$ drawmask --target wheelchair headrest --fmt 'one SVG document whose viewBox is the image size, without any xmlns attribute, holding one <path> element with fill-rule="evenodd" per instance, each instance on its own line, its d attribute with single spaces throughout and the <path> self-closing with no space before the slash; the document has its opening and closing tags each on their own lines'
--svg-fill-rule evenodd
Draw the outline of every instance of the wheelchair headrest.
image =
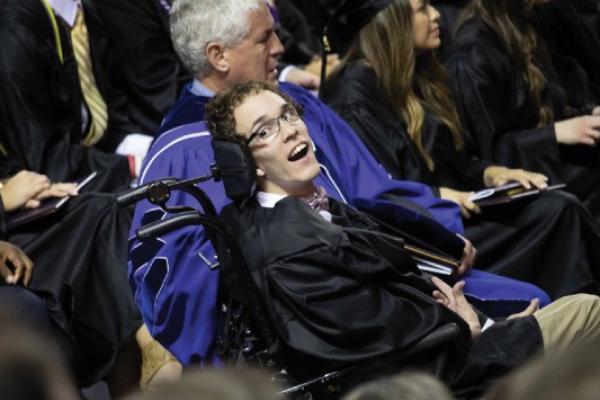
<svg viewBox="0 0 600 400">
<path fill-rule="evenodd" d="M 214 153 L 214 159 L 224 186 L 227 197 L 235 201 L 241 201 L 249 198 L 254 195 L 256 188 L 256 170 L 253 159 L 247 147 L 240 143 L 218 139 L 212 139 L 211 143 Z"/>
</svg>

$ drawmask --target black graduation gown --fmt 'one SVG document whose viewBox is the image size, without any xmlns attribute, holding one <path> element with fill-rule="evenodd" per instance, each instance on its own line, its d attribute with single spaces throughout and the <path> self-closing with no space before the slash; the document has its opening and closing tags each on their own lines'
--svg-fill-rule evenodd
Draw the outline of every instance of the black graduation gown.
<svg viewBox="0 0 600 400">
<path fill-rule="evenodd" d="M 7 233 L 4 212 L 0 212 L 0 233 L 3 239 L 20 247 L 34 263 L 33 278 L 29 287 L 43 299 L 53 320 L 64 333 L 70 346 L 70 355 L 74 374 L 83 387 L 104 377 L 112 366 L 119 351 L 141 324 L 141 317 L 132 296 L 127 277 L 127 239 L 132 210 L 117 208 L 112 195 L 84 193 L 71 199 L 54 215 L 42 218 Z"/>
<path fill-rule="evenodd" d="M 329 223 L 300 199 L 288 196 L 271 209 L 261 207 L 253 200 L 241 208 L 231 205 L 224 209 L 222 216 L 238 238 L 249 268 L 276 329 L 288 352 L 287 362 L 291 364 L 292 373 L 308 375 L 348 365 L 364 364 L 389 355 L 388 372 L 400 368 L 394 361 L 393 353 L 400 354 L 429 332 L 449 322 L 458 323 L 461 335 L 447 345 L 445 351 L 414 360 L 414 365 L 434 372 L 458 391 L 472 390 L 475 385 L 480 389 L 490 378 L 499 376 L 537 350 L 541 344 L 539 328 L 533 317 L 504 322 L 481 335 L 473 346 L 470 342 L 468 328 L 462 319 L 434 301 L 430 294 L 433 289 L 430 282 L 422 277 L 413 261 L 403 249 L 400 241 L 385 234 L 378 225 L 362 214 L 334 200 L 329 201 L 334 223 Z M 501 356 L 492 346 L 504 352 Z"/>
<path fill-rule="evenodd" d="M 324 27 L 330 22 L 331 18 L 336 10 L 343 2 L 343 0 L 313 0 L 309 1 L 303 0 L 288 0 L 292 3 L 301 11 L 307 24 L 311 37 L 311 42 L 317 41 L 320 44 Z M 329 41 L 332 48 L 332 52 L 342 55 L 346 52 L 350 44 L 355 28 L 349 26 L 342 17 L 338 22 L 336 30 L 328 32 Z"/>
<path fill-rule="evenodd" d="M 596 221 L 600 221 L 600 148 L 584 146 L 564 146 L 556 143 L 554 124 L 538 127 L 538 110 L 532 103 L 521 72 L 505 49 L 499 36 L 490 28 L 478 19 L 471 19 L 462 26 L 457 33 L 448 67 L 455 91 L 457 104 L 463 125 L 474 145 L 478 156 L 486 160 L 510 167 L 528 169 L 546 174 L 552 182 L 566 181 L 569 191 L 577 195 L 591 212 Z M 553 81 L 549 65 L 543 67 L 549 85 L 541 100 L 554 107 L 555 121 L 568 117 L 561 88 Z"/>
<path fill-rule="evenodd" d="M 291 0 L 277 0 L 275 3 L 279 20 L 279 24 L 277 32 L 280 39 L 285 49 L 280 61 L 291 64 L 306 64 L 310 63 L 315 55 L 321 56 L 321 45 L 319 40 L 319 36 L 314 36 L 309 29 L 309 25 L 301 11 Z"/>
<path fill-rule="evenodd" d="M 440 60 L 444 60 L 449 56 L 449 52 L 452 46 L 454 30 L 459 19 L 466 6 L 470 3 L 470 0 L 432 0 L 432 5 L 441 13 L 440 28 L 440 36 L 442 39 L 441 47 L 438 51 L 438 56 Z"/>
<path fill-rule="evenodd" d="M 549 293 L 552 298 L 596 287 L 596 278 L 600 277 L 600 271 L 597 266 L 600 255 L 595 249 L 600 241 L 600 237 L 589 214 L 577 199 L 566 193 L 550 192 L 529 200 L 484 209 L 482 214 L 465 221 L 465 234 L 474 244 L 478 251 L 477 268 L 534 283 Z M 350 124 L 389 173 L 396 179 L 420 181 L 434 187 L 447 187 L 464 191 L 475 191 L 483 188 L 483 172 L 490 163 L 472 156 L 468 150 L 459 151 L 455 148 L 449 130 L 429 113 L 426 117 L 423 140 L 436 165 L 434 171 L 430 170 L 407 133 L 405 124 L 396 116 L 382 91 L 378 89 L 374 71 L 361 62 L 354 62 L 347 65 L 327 87 L 326 97 L 331 105 Z"/>
<path fill-rule="evenodd" d="M 140 127 L 148 134 L 156 134 L 164 116 L 177 99 L 183 85 L 191 80 L 191 75 L 180 61 L 172 45 L 169 28 L 169 1 L 149 0 L 92 0 L 103 22 L 109 41 L 116 54 L 119 62 L 114 64 L 115 68 L 110 71 L 112 78 L 124 80 L 122 88 L 129 98 L 129 112 L 131 121 Z"/>
<path fill-rule="evenodd" d="M 109 117 L 108 127 L 102 139 L 92 148 L 80 145 L 85 135 L 82 126 L 82 96 L 79 84 L 76 62 L 72 51 L 69 27 L 60 17 L 56 17 L 64 55 L 64 66 L 60 63 L 50 18 L 42 2 L 33 0 L 21 1 L 8 0 L 0 2 L 0 36 L 3 40 L 0 55 L 0 141 L 5 151 L 0 160 L 1 170 L 0 176 L 11 176 L 23 168 L 48 175 L 52 181 L 74 181 L 97 170 L 100 175 L 89 184 L 90 189 L 101 191 L 115 191 L 129 183 L 129 165 L 126 157 L 112 153 L 127 133 L 139 132 L 138 128 L 130 124 L 126 116 L 126 100 L 105 78 L 104 69 L 110 65 L 111 60 L 103 35 L 102 26 L 88 0 L 83 1 L 90 42 L 90 48 L 95 77 L 99 89 L 107 104 Z"/>
<path fill-rule="evenodd" d="M 555 0 L 537 7 L 533 20 L 536 29 L 544 40 L 552 58 L 552 62 L 557 74 L 557 78 L 561 85 L 565 89 L 569 105 L 577 108 L 590 109 L 600 102 L 600 75 L 598 71 L 600 67 L 600 38 L 598 29 L 600 22 L 600 11 L 594 1 L 584 0 Z"/>
</svg>

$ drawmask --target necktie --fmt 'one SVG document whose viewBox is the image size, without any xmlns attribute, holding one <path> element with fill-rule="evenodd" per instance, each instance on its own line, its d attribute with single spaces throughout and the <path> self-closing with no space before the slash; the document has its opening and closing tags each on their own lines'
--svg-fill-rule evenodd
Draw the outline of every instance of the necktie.
<svg viewBox="0 0 600 400">
<path fill-rule="evenodd" d="M 107 107 L 97 87 L 91 63 L 88 32 L 85 23 L 82 10 L 78 10 L 75 23 L 71 31 L 72 44 L 75 57 L 77 63 L 80 85 L 85 102 L 90 112 L 90 120 L 89 129 L 83 141 L 84 145 L 91 146 L 97 143 L 101 138 L 106 130 L 108 118 L 107 111 Z"/>
</svg>

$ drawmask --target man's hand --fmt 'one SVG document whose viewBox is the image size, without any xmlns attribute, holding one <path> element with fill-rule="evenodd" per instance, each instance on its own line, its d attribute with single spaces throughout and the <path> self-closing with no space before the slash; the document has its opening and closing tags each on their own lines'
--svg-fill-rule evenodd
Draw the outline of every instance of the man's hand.
<svg viewBox="0 0 600 400">
<path fill-rule="evenodd" d="M 294 67 L 288 73 L 285 80 L 290 83 L 295 84 L 309 90 L 318 90 L 320 83 L 320 79 L 318 76 L 304 70 Z"/>
<path fill-rule="evenodd" d="M 545 175 L 520 169 L 511 169 L 500 166 L 490 166 L 484 170 L 484 184 L 488 187 L 500 186 L 512 181 L 519 182 L 524 188 L 529 189 L 533 187 L 542 190 L 548 187 L 547 183 L 548 179 Z"/>
<path fill-rule="evenodd" d="M 600 140 L 600 116 L 596 115 L 589 116 L 580 116 L 561 121 L 555 123 L 555 129 L 556 139 L 558 143 L 569 145 L 576 145 L 578 144 L 591 146 L 595 146 L 596 142 Z"/>
<path fill-rule="evenodd" d="M 470 241 L 461 235 L 457 234 L 458 237 L 464 241 L 465 245 L 463 250 L 463 254 L 461 259 L 461 263 L 457 271 L 458 276 L 462 276 L 471 269 L 474 265 L 476 257 L 476 253 L 477 253 L 476 249 Z"/>
<path fill-rule="evenodd" d="M 468 325 L 471 332 L 471 338 L 474 339 L 478 337 L 481 333 L 481 327 L 478 316 L 472 307 L 465 298 L 463 289 L 465 285 L 465 281 L 458 281 L 452 288 L 450 286 L 440 279 L 434 276 L 431 281 L 439 290 L 434 290 L 432 294 L 435 300 L 460 316 Z"/>
<path fill-rule="evenodd" d="M 29 208 L 34 208 L 40 205 L 38 201 L 29 202 L 44 191 L 50 189 L 50 182 L 47 176 L 35 173 L 30 171 L 22 170 L 5 182 L 0 189 L 0 193 L 4 206 L 5 211 L 12 211 L 25 206 Z"/>
<path fill-rule="evenodd" d="M 17 284 L 22 278 L 23 285 L 26 286 L 30 283 L 33 269 L 33 263 L 24 253 L 20 248 L 9 243 L 8 242 L 0 241 L 0 276 L 9 284 Z"/>
<path fill-rule="evenodd" d="M 481 209 L 477 205 L 470 200 L 470 198 L 473 194 L 473 192 L 467 192 L 459 191 L 445 187 L 440 187 L 440 194 L 441 198 L 452 201 L 456 203 L 460 206 L 462 216 L 468 220 L 473 214 L 481 214 Z"/>
<path fill-rule="evenodd" d="M 507 319 L 511 319 L 525 317 L 531 315 L 535 312 L 539 310 L 539 299 L 535 298 L 531 300 L 531 301 L 527 308 L 521 312 L 510 315 Z"/>
</svg>

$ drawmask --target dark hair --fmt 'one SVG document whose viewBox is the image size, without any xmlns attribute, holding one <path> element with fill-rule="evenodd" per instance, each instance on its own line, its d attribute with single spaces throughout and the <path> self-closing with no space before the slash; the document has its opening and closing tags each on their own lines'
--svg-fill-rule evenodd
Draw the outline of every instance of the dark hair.
<svg viewBox="0 0 600 400">
<path fill-rule="evenodd" d="M 478 17 L 499 35 L 511 58 L 522 71 L 522 75 L 528 87 L 530 95 L 534 103 L 539 109 L 539 126 L 545 126 L 553 121 L 554 115 L 552 106 L 542 101 L 543 92 L 547 89 L 547 81 L 540 65 L 550 65 L 550 60 L 547 51 L 541 42 L 534 28 L 528 19 L 535 4 L 535 0 L 473 0 L 466 10 L 458 25 L 457 30 L 464 23 L 474 17 Z"/>
<path fill-rule="evenodd" d="M 236 132 L 236 123 L 234 115 L 235 110 L 249 95 L 258 93 L 264 91 L 270 91 L 280 96 L 297 110 L 301 116 L 303 108 L 288 95 L 279 89 L 275 84 L 264 81 L 251 81 L 249 82 L 241 83 L 234 86 L 230 89 L 222 92 L 215 96 L 206 106 L 206 112 L 205 117 L 209 131 L 214 138 L 242 143 L 245 143 L 245 138 Z"/>
</svg>

